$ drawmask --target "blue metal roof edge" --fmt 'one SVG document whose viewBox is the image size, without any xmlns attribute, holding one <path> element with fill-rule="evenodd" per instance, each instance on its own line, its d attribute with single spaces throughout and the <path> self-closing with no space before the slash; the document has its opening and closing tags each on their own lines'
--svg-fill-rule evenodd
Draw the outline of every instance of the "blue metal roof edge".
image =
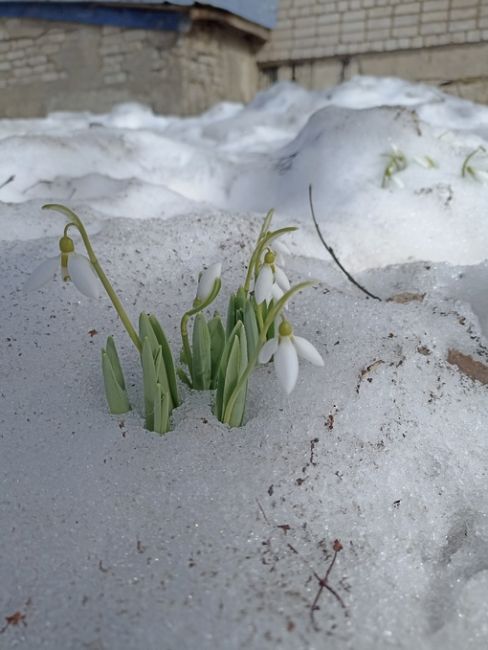
<svg viewBox="0 0 488 650">
<path fill-rule="evenodd" d="M 101 0 L 97 2 L 93 0 L 52 0 L 37 0 L 37 2 L 30 0 L 0 0 L 0 5 L 15 4 L 37 5 L 39 6 L 68 4 L 73 5 L 89 4 L 93 6 L 98 5 L 122 5 L 126 8 L 138 10 L 138 3 L 143 5 L 139 11 L 150 11 L 147 5 L 174 5 L 190 7 L 195 5 L 208 6 L 224 10 L 267 28 L 271 29 L 276 25 L 279 0 L 211 0 L 196 2 L 192 0 Z"/>
<path fill-rule="evenodd" d="M 129 28 L 171 31 L 183 31 L 189 22 L 187 18 L 181 11 L 165 12 L 148 9 L 121 6 L 119 7 L 80 2 L 47 2 L 0 0 L 0 17 L 6 17 L 25 18 L 64 22 L 69 22 L 101 26 L 106 25 Z"/>
</svg>

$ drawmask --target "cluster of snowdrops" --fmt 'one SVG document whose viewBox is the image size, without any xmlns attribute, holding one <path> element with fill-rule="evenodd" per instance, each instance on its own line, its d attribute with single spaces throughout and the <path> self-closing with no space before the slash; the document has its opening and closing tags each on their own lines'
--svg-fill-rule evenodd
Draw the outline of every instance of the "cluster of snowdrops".
<svg viewBox="0 0 488 650">
<path fill-rule="evenodd" d="M 395 144 L 391 144 L 391 151 L 382 155 L 387 159 L 382 178 L 381 188 L 386 188 L 392 183 L 398 187 L 403 189 L 404 183 L 398 175 L 409 166 L 409 159 Z M 463 162 L 461 168 L 461 178 L 469 178 L 482 183 L 488 183 L 488 171 L 473 163 L 474 158 L 484 156 L 486 165 L 487 150 L 483 146 L 479 146 L 468 153 Z M 439 166 L 433 158 L 428 155 L 422 155 L 420 156 L 414 156 L 410 160 L 420 166 L 426 169 L 433 169 Z"/>
<path fill-rule="evenodd" d="M 215 300 L 221 289 L 221 264 L 216 263 L 201 271 L 192 307 L 182 315 L 180 327 L 182 344 L 180 358 L 181 366 L 177 367 L 165 333 L 156 316 L 142 312 L 140 316 L 138 331 L 133 326 L 96 256 L 83 223 L 73 211 L 62 205 L 48 204 L 44 208 L 61 212 L 67 219 L 59 245 L 59 254 L 42 262 L 33 272 L 25 284 L 27 290 L 39 289 L 59 271 L 64 281 L 71 280 L 80 292 L 91 298 L 98 298 L 103 286 L 140 356 L 142 367 L 146 429 L 163 434 L 170 429 L 172 411 L 181 403 L 177 378 L 196 390 L 215 390 L 214 414 L 220 421 L 233 427 L 242 425 L 245 411 L 248 381 L 257 364 L 273 361 L 278 380 L 287 394 L 295 387 L 298 375 L 298 355 L 318 366 L 323 366 L 323 359 L 313 345 L 304 338 L 295 335 L 292 325 L 285 316 L 286 305 L 292 296 L 313 283 L 304 282 L 291 286 L 283 267 L 283 255 L 288 250 L 281 238 L 297 229 L 291 226 L 271 231 L 272 210 L 266 215 L 249 263 L 244 283 L 229 298 L 225 326 L 218 312 L 208 319 L 204 312 Z M 106 396 L 111 413 L 122 414 L 131 409 L 123 372 L 113 337 L 109 336 L 102 352 L 102 367 Z M 75 242 L 69 235 L 72 230 L 79 232 L 88 256 L 75 252 Z"/>
</svg>

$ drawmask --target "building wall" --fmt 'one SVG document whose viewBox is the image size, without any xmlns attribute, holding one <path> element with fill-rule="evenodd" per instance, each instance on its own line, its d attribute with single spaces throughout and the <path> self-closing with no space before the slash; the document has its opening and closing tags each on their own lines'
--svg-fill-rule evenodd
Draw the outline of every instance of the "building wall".
<svg viewBox="0 0 488 650">
<path fill-rule="evenodd" d="M 21 117 L 40 116 L 54 110 L 91 110 L 97 112 L 108 111 L 116 102 L 137 101 L 148 103 L 156 112 L 186 114 L 197 113 L 224 99 L 247 101 L 255 94 L 258 74 L 255 61 L 255 43 L 236 30 L 226 29 L 216 24 L 196 23 L 188 33 L 140 30 L 20 19 L 0 19 L 0 117 Z"/>
<path fill-rule="evenodd" d="M 259 71 L 256 64 L 257 43 L 254 39 L 245 36 L 234 30 L 211 23 L 196 24 L 190 33 L 179 41 L 176 52 L 180 63 L 184 90 L 181 101 L 183 114 L 196 114 L 203 111 L 216 102 L 221 100 L 247 102 L 253 98 L 258 88 Z"/>
<path fill-rule="evenodd" d="M 314 89 L 338 82 L 356 73 L 401 76 L 408 79 L 440 84 L 446 82 L 446 89 L 479 101 L 487 101 L 488 94 L 488 0 L 280 0 L 277 26 L 273 32 L 270 40 L 259 53 L 258 60 L 263 73 L 261 81 L 262 86 L 275 79 L 294 79 Z"/>
</svg>

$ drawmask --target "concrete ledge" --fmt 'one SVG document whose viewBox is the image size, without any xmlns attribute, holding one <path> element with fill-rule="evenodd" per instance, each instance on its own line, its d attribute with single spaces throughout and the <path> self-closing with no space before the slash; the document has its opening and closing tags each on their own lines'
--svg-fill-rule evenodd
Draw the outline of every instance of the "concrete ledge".
<svg viewBox="0 0 488 650">
<path fill-rule="evenodd" d="M 397 76 L 408 80 L 427 83 L 441 87 L 445 91 L 475 101 L 488 103 L 488 69 L 485 64 L 488 59 L 488 43 L 453 45 L 388 52 L 366 52 L 355 55 L 333 56 L 296 60 L 271 64 L 260 64 L 261 76 L 260 87 L 265 87 L 275 80 L 293 80 L 310 89 L 319 89 L 339 83 L 357 74 L 377 76 Z"/>
</svg>

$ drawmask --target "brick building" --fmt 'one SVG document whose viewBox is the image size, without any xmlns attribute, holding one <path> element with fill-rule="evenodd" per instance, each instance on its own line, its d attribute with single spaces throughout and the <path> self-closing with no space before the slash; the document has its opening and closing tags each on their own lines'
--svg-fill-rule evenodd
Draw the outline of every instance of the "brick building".
<svg viewBox="0 0 488 650">
<path fill-rule="evenodd" d="M 109 0 L 102 2 L 70 1 L 0 1 L 0 117 L 25 117 L 43 115 L 52 110 L 78 110 L 107 111 L 117 102 L 138 101 L 148 104 L 159 113 L 197 114 L 220 100 L 246 101 L 252 98 L 258 86 L 257 52 L 268 37 L 274 13 L 275 0 L 211 0 L 197 4 L 189 0 L 173 0 L 169 3 L 157 0 Z"/>
<path fill-rule="evenodd" d="M 323 88 L 356 74 L 397 76 L 442 86 L 446 90 L 474 100 L 488 102 L 488 0 L 279 0 L 278 20 L 269 40 L 258 52 L 258 61 L 262 74 L 261 84 L 264 86 L 275 80 L 292 79 L 310 88 Z"/>
</svg>

